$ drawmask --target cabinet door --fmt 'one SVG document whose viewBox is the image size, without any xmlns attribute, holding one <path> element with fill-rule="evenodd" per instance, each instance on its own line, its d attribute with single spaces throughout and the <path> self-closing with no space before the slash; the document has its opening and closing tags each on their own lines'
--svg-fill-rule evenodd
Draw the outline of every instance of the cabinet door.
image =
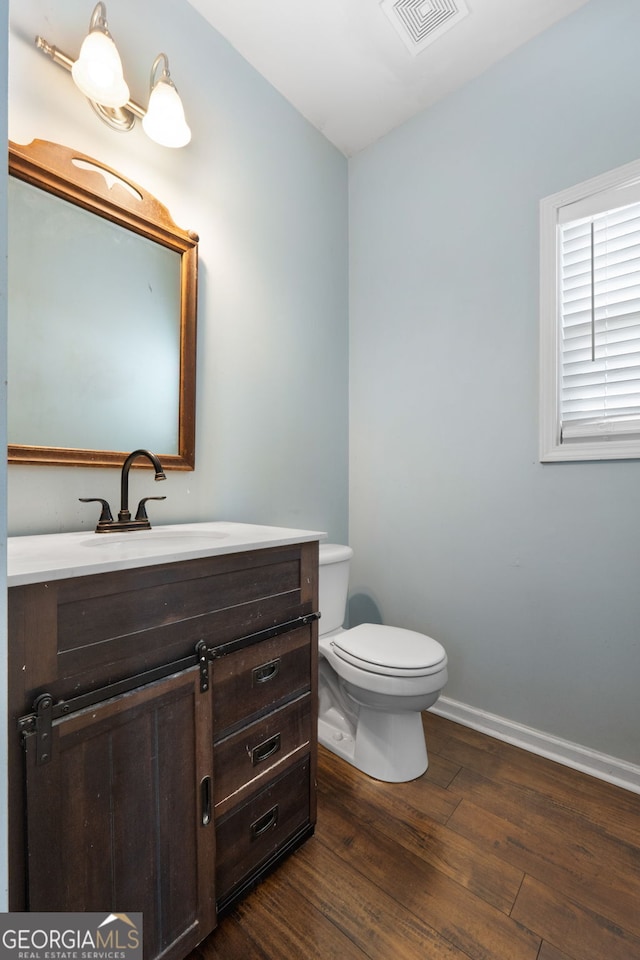
<svg viewBox="0 0 640 960">
<path fill-rule="evenodd" d="M 34 911 L 87 911 L 142 912 L 145 959 L 182 957 L 215 926 L 215 835 L 212 821 L 211 696 L 200 692 L 198 668 L 190 669 L 54 722 L 50 763 L 36 765 L 35 735 L 26 739 L 26 762 L 29 910 Z"/>
</svg>

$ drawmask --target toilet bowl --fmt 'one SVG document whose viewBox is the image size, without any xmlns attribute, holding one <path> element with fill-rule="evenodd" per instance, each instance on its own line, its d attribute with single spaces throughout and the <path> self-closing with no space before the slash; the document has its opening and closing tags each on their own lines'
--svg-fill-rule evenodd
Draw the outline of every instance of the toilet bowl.
<svg viewBox="0 0 640 960">
<path fill-rule="evenodd" d="M 319 644 L 319 704 L 318 739 L 324 746 L 370 776 L 386 782 L 402 782 L 417 778 L 425 772 L 428 762 L 421 712 L 435 703 L 447 681 L 447 655 L 441 644 L 426 635 L 400 628 L 378 624 L 364 624 L 348 629 L 343 628 L 347 600 L 349 565 L 353 552 L 348 546 L 320 543 L 319 604 L 321 614 Z"/>
</svg>

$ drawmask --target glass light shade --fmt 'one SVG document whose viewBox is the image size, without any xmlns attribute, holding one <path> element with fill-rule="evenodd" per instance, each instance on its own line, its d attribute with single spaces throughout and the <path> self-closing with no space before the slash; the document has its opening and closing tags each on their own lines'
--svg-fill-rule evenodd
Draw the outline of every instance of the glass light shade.
<svg viewBox="0 0 640 960">
<path fill-rule="evenodd" d="M 129 89 L 124 79 L 121 61 L 116 47 L 111 37 L 99 29 L 94 29 L 87 36 L 83 42 L 78 60 L 74 64 L 71 71 L 74 82 L 86 97 L 104 106 L 115 108 L 125 105 L 130 99 Z"/>
<path fill-rule="evenodd" d="M 186 122 L 183 106 L 175 86 L 170 80 L 158 79 L 151 92 L 147 111 L 142 121 L 143 129 L 149 138 L 161 145 L 168 147 L 183 147 L 191 140 L 191 131 Z"/>
</svg>

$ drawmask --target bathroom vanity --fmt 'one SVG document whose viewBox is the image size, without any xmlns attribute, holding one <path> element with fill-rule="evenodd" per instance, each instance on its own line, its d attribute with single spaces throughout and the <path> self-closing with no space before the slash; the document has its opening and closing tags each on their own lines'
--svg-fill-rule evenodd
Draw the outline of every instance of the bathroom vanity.
<svg viewBox="0 0 640 960">
<path fill-rule="evenodd" d="M 314 831 L 315 818 L 317 683 L 318 533 L 240 524 L 212 523 L 162 527 L 143 533 L 101 535 L 82 533 L 16 538 L 9 540 L 10 909 L 40 911 L 143 912 L 145 958 L 181 958 L 215 927 L 217 917 Z"/>
</svg>

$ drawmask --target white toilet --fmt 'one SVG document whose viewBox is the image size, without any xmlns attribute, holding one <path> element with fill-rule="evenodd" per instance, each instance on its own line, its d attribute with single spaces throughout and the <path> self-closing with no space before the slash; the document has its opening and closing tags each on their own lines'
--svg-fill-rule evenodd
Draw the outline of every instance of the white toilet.
<svg viewBox="0 0 640 960">
<path fill-rule="evenodd" d="M 441 644 L 428 636 L 405 629 L 376 624 L 362 624 L 351 629 L 343 629 L 348 591 L 349 565 L 354 552 L 348 546 L 320 543 L 319 604 L 321 616 L 319 624 L 319 708 L 318 735 L 320 743 L 365 773 L 381 781 L 402 782 L 417 778 L 426 771 L 428 763 L 421 713 L 436 702 L 447 681 L 447 655 Z"/>
</svg>

